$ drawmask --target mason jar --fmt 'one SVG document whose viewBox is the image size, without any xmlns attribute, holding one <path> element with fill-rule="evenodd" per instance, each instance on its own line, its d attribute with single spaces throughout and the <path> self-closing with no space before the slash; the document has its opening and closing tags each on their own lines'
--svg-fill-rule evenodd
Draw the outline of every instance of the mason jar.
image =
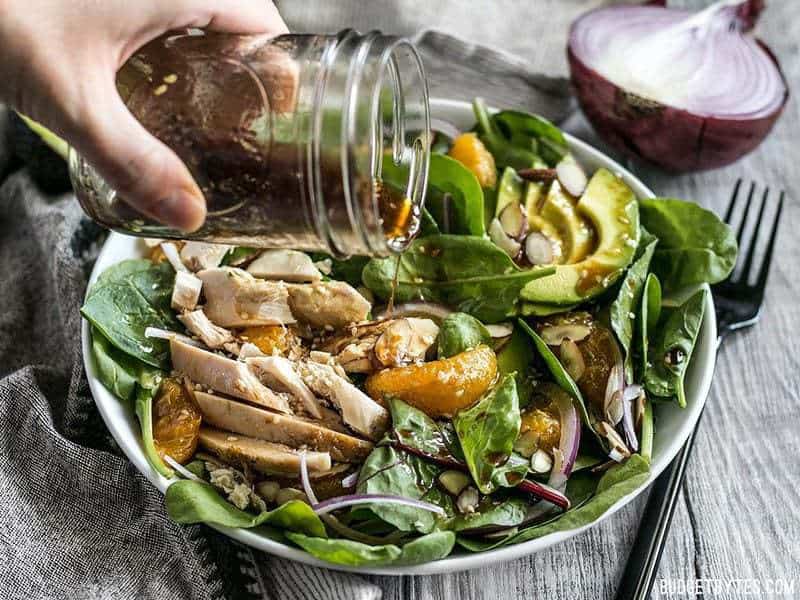
<svg viewBox="0 0 800 600">
<path fill-rule="evenodd" d="M 408 40 L 373 31 L 363 35 L 349 29 L 336 35 L 236 36 L 188 30 L 161 36 L 134 54 L 117 74 L 117 87 L 130 112 L 184 161 L 207 200 L 207 219 L 198 231 L 187 233 L 155 222 L 129 206 L 80 155 L 70 150 L 70 171 L 75 191 L 87 215 L 110 229 L 139 236 L 188 239 L 255 247 L 283 247 L 326 252 L 339 258 L 352 255 L 385 256 L 404 250 L 418 229 L 427 180 L 430 140 L 429 97 L 420 56 Z"/>
</svg>

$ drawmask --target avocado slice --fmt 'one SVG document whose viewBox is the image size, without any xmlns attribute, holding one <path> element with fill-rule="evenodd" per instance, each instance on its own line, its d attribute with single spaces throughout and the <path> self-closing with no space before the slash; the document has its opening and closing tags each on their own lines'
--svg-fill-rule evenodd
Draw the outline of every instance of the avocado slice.
<svg viewBox="0 0 800 600">
<path fill-rule="evenodd" d="M 510 167 L 506 167 L 502 174 L 498 184 L 494 217 L 499 217 L 505 207 L 514 202 L 521 203 L 523 199 L 524 184 L 523 180 L 519 177 L 514 169 Z"/>
<path fill-rule="evenodd" d="M 593 224 L 597 234 L 598 243 L 596 250 L 582 261 L 573 264 L 557 265 L 555 274 L 528 283 L 521 292 L 521 298 L 533 303 L 563 306 L 577 304 L 598 295 L 613 284 L 632 260 L 639 240 L 639 213 L 637 200 L 632 190 L 618 177 L 606 169 L 600 168 L 592 177 L 577 205 L 577 210 Z"/>
<path fill-rule="evenodd" d="M 558 181 L 553 181 L 542 207 L 540 216 L 554 225 L 561 235 L 565 256 L 564 263 L 569 264 L 581 261 L 590 254 L 595 241 L 594 234 L 591 224 L 578 210 L 576 201 L 562 187 Z"/>
</svg>

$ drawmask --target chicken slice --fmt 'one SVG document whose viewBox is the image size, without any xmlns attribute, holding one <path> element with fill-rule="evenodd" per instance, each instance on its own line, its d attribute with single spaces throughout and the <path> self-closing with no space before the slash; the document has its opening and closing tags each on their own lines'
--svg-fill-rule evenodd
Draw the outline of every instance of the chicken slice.
<svg viewBox="0 0 800 600">
<path fill-rule="evenodd" d="M 298 320 L 309 324 L 314 327 L 339 329 L 349 324 L 362 321 L 366 318 L 371 308 L 371 304 L 354 288 L 345 282 L 335 281 L 329 281 L 309 284 L 288 284 L 289 305 L 293 314 Z"/>
<path fill-rule="evenodd" d="M 205 423 L 230 431 L 267 441 L 282 444 L 296 448 L 304 447 L 321 452 L 329 452 L 333 460 L 341 462 L 362 462 L 374 446 L 370 442 L 298 417 L 283 415 L 271 412 L 233 400 L 202 392 L 195 392 L 194 396 L 200 408 Z"/>
<path fill-rule="evenodd" d="M 311 361 L 298 363 L 298 370 L 302 379 L 315 394 L 328 400 L 338 409 L 342 416 L 343 421 L 355 431 L 373 440 L 378 440 L 386 430 L 389 423 L 389 414 L 384 408 L 351 383 L 336 373 L 335 369 L 330 366 Z"/>
<path fill-rule="evenodd" d="M 255 370 L 260 379 L 273 389 L 288 392 L 300 400 L 306 411 L 313 417 L 317 419 L 321 418 L 320 404 L 317 399 L 294 370 L 293 364 L 289 359 L 279 356 L 269 356 L 246 359 L 246 364 Z"/>
<path fill-rule="evenodd" d="M 238 358 L 243 361 L 249 358 L 260 357 L 268 356 L 258 347 L 254 344 L 250 342 L 246 342 L 241 345 L 238 355 Z"/>
<path fill-rule="evenodd" d="M 199 271 L 212 268 L 219 266 L 226 253 L 231 249 L 231 246 L 222 244 L 212 244 L 203 242 L 187 241 L 181 249 L 180 256 L 185 265 L 192 271 Z"/>
<path fill-rule="evenodd" d="M 281 282 L 273 282 L 257 279 L 246 271 L 231 267 L 221 267 L 200 271 L 197 275 L 203 282 L 203 289 L 206 300 L 204 310 L 211 321 L 223 327 L 244 327 L 260 325 L 289 324 L 297 322 L 289 306 L 286 285 Z"/>
<path fill-rule="evenodd" d="M 171 357 L 174 370 L 187 377 L 193 382 L 220 392 L 284 413 L 292 412 L 286 400 L 262 384 L 253 372 L 243 363 L 181 342 L 173 338 L 170 342 Z"/>
<path fill-rule="evenodd" d="M 223 461 L 237 466 L 244 464 L 261 473 L 271 475 L 296 475 L 300 468 L 300 452 L 284 445 L 244 436 L 202 425 L 199 434 L 199 445 L 217 456 Z M 326 452 L 311 452 L 305 451 L 306 461 L 309 471 L 317 473 L 329 471 L 331 467 L 331 455 Z"/>
<path fill-rule="evenodd" d="M 202 287 L 202 281 L 194 275 L 190 273 L 182 271 L 176 272 L 173 290 L 171 298 L 171 305 L 172 309 L 177 311 L 192 310 L 197 306 Z"/>
<path fill-rule="evenodd" d="M 266 250 L 247 267 L 247 271 L 256 277 L 275 280 L 281 280 L 291 282 L 316 282 L 322 280 L 322 275 L 308 255 L 302 252 L 291 250 Z"/>
<path fill-rule="evenodd" d="M 197 337 L 210 348 L 215 349 L 219 349 L 235 341 L 233 334 L 228 330 L 218 326 L 211 322 L 203 311 L 199 309 L 189 312 L 187 312 L 177 317 L 191 334 Z"/>
</svg>

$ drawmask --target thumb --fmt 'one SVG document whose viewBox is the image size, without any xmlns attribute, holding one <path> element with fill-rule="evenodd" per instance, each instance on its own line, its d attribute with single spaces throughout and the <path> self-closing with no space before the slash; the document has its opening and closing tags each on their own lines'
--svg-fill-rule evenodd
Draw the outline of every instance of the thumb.
<svg viewBox="0 0 800 600">
<path fill-rule="evenodd" d="M 178 156 L 163 143 L 149 133 L 128 110 L 112 84 L 105 84 L 103 102 L 97 104 L 74 141 L 75 147 L 101 175 L 125 202 L 143 214 L 161 223 L 186 231 L 194 231 L 202 226 L 206 215 L 205 199 L 187 168 Z"/>
</svg>

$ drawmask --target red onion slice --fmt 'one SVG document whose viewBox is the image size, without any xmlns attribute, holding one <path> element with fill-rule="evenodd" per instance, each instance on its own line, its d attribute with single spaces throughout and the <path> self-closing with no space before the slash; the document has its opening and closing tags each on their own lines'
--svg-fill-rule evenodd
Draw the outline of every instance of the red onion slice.
<svg viewBox="0 0 800 600">
<path fill-rule="evenodd" d="M 622 425 L 628 447 L 630 448 L 632 452 L 637 452 L 639 448 L 639 444 L 635 429 L 633 413 L 633 402 L 638 395 L 633 398 L 635 399 L 626 399 L 623 393 L 623 400 L 622 404 L 623 410 Z"/>
<path fill-rule="evenodd" d="M 730 163 L 755 148 L 769 132 L 788 99 L 788 85 L 771 51 L 749 32 L 760 9 L 758 1 L 747 0 L 739 3 L 719 2 L 694 15 L 684 10 L 660 6 L 620 5 L 599 8 L 575 20 L 570 30 L 568 56 L 573 84 L 584 112 L 601 135 L 622 151 L 639 156 L 671 170 L 683 171 L 718 167 Z"/>
</svg>

